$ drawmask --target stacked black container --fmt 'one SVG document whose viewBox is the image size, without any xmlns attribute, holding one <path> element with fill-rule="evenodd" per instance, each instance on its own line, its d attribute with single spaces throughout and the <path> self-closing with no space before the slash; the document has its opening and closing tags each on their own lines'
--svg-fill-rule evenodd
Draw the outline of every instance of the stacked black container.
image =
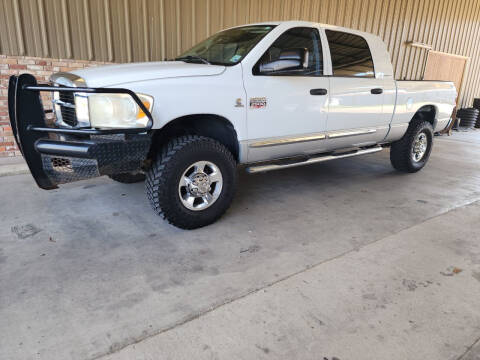
<svg viewBox="0 0 480 360">
<path fill-rule="evenodd" d="M 473 108 L 480 110 L 480 98 L 476 98 L 474 99 Z M 480 116 L 478 116 L 477 119 L 475 126 L 476 128 L 480 128 Z"/>
<path fill-rule="evenodd" d="M 460 119 L 460 127 L 465 128 L 472 128 L 475 126 L 479 127 L 480 123 L 478 121 L 480 110 L 474 107 L 470 108 L 463 108 L 459 110 L 458 111 L 456 117 Z"/>
</svg>

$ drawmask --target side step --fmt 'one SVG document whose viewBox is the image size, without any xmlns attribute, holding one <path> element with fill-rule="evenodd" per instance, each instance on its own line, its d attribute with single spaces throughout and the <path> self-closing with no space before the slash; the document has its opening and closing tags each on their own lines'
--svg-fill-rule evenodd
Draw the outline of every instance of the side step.
<svg viewBox="0 0 480 360">
<path fill-rule="evenodd" d="M 274 163 L 258 165 L 253 165 L 246 168 L 247 173 L 256 173 L 289 168 L 323 162 L 338 159 L 362 155 L 370 154 L 378 152 L 384 149 L 380 146 L 377 147 L 374 147 L 363 149 L 354 150 L 349 152 L 343 153 L 323 155 L 307 158 L 303 158 L 299 161 L 294 162 L 278 163 Z"/>
</svg>

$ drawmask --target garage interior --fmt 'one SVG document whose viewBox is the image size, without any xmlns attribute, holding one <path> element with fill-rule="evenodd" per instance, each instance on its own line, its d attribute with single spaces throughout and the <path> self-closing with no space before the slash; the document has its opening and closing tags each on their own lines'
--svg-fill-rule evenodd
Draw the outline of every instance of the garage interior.
<svg viewBox="0 0 480 360">
<path fill-rule="evenodd" d="M 416 175 L 397 174 L 390 166 L 388 152 L 262 174 L 239 173 L 240 186 L 232 207 L 219 223 L 189 233 L 167 225 L 151 212 L 145 201 L 143 184 L 118 184 L 105 177 L 66 185 L 49 193 L 36 188 L 30 174 L 1 170 L 22 161 L 12 137 L 6 112 L 8 76 L 28 71 L 43 80 L 54 72 L 104 64 L 170 59 L 215 32 L 236 25 L 273 20 L 306 20 L 343 26 L 377 34 L 387 43 L 397 79 L 454 80 L 458 93 L 457 105 L 466 120 L 473 116 L 480 99 L 480 2 L 476 0 L 317 0 L 0 0 L 0 199 L 0 359 L 14 359 L 280 359 L 437 359 L 480 360 L 480 130 L 475 129 L 480 120 L 457 121 L 457 130 L 435 138 L 435 146 L 428 166 Z"/>
<path fill-rule="evenodd" d="M 22 156 L 15 145 L 8 118 L 6 92 L 9 76 L 29 72 L 46 81 L 52 73 L 111 63 L 157 61 L 173 58 L 219 30 L 242 24 L 278 20 L 305 20 L 342 26 L 372 33 L 381 37 L 389 50 L 396 79 L 416 80 L 429 79 L 455 81 L 458 93 L 458 108 L 472 108 L 475 98 L 480 96 L 480 57 L 478 43 L 480 39 L 480 3 L 476 0 L 428 0 L 420 2 L 412 0 L 368 0 L 362 1 L 344 0 L 91 0 L 1 0 L 0 5 L 0 120 L 0 157 Z"/>
</svg>

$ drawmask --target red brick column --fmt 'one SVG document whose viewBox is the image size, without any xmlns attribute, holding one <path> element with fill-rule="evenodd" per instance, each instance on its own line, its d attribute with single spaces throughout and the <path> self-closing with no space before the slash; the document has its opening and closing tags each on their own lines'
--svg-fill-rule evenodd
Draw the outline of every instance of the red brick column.
<svg viewBox="0 0 480 360">
<path fill-rule="evenodd" d="M 11 156 L 21 156 L 21 155 L 15 143 L 9 121 L 8 112 L 8 80 L 11 75 L 18 75 L 22 73 L 29 73 L 35 76 L 39 82 L 46 82 L 52 73 L 62 71 L 66 72 L 82 68 L 100 65 L 106 63 L 77 60 L 41 58 L 17 56 L 0 55 L 0 157 Z M 42 98 L 46 108 L 51 107 L 49 99 L 49 94 L 43 92 Z"/>
</svg>

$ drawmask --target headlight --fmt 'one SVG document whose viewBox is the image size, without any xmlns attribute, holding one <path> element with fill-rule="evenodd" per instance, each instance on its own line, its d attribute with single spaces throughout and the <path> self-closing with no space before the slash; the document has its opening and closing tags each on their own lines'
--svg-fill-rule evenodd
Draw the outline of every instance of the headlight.
<svg viewBox="0 0 480 360">
<path fill-rule="evenodd" d="M 94 93 L 87 96 L 88 102 L 88 115 L 91 127 L 98 128 L 142 128 L 147 126 L 149 119 L 129 94 L 96 94 Z M 150 112 L 153 107 L 153 97 L 142 94 L 136 94 Z M 83 101 L 78 97 L 80 101 L 76 101 L 77 115 L 85 116 L 87 102 Z"/>
</svg>

